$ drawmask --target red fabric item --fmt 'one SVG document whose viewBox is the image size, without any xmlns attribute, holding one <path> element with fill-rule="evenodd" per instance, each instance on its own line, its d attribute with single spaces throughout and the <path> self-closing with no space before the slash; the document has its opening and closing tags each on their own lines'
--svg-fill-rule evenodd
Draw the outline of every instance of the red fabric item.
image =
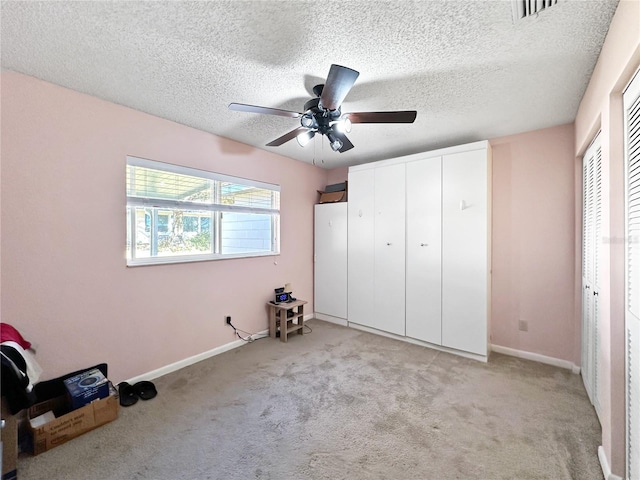
<svg viewBox="0 0 640 480">
<path fill-rule="evenodd" d="M 26 350 L 31 347 L 31 343 L 24 339 L 20 333 L 12 326 L 8 324 L 4 323 L 0 323 L 0 343 L 8 341 L 12 341 L 18 343 L 22 348 Z"/>
</svg>

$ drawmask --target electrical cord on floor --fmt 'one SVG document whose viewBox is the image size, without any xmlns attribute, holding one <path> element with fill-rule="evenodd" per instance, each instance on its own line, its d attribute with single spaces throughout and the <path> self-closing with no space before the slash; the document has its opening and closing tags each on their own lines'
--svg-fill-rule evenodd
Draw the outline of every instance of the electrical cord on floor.
<svg viewBox="0 0 640 480">
<path fill-rule="evenodd" d="M 251 343 L 255 341 L 260 339 L 269 337 L 268 333 L 261 336 L 256 337 L 257 333 L 253 333 L 245 331 L 241 329 L 237 328 L 229 321 L 228 324 L 233 328 L 235 333 L 238 338 L 247 343 Z M 313 329 L 304 322 L 303 327 L 308 329 L 308 333 L 312 333 Z M 239 332 L 243 333 L 248 334 L 246 337 L 242 337 Z"/>
<path fill-rule="evenodd" d="M 248 343 L 264 338 L 265 338 L 269 335 L 258 336 L 260 337 L 255 337 L 253 336 L 258 334 L 254 333 L 253 333 L 242 330 L 237 328 L 229 321 L 228 324 L 229 325 L 233 328 L 235 333 L 238 338 Z M 249 335 L 246 337 L 242 337 L 239 332 L 240 332 L 244 333 Z"/>
</svg>

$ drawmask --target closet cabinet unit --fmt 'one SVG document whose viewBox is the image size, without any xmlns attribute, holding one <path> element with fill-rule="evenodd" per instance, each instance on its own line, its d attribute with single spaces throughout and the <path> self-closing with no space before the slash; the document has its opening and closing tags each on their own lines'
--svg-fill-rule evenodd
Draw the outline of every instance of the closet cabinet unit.
<svg viewBox="0 0 640 480">
<path fill-rule="evenodd" d="M 489 144 L 485 141 L 368 164 L 349 168 L 349 186 L 358 185 L 350 193 L 348 221 L 349 236 L 348 303 L 348 322 L 393 334 L 414 342 L 426 342 L 431 346 L 486 360 L 488 353 L 488 339 L 490 311 L 490 193 L 491 165 Z"/>
<path fill-rule="evenodd" d="M 316 204 L 314 210 L 314 310 L 317 318 L 338 323 L 346 324 L 347 314 L 347 202 Z"/>
<path fill-rule="evenodd" d="M 404 336 L 405 326 L 404 314 L 405 302 L 405 196 L 404 191 L 405 169 L 403 164 L 349 171 L 348 231 L 349 238 L 348 247 L 348 289 L 349 293 L 348 310 L 348 322 Z M 385 185 L 393 185 L 393 188 L 385 188 Z"/>
</svg>

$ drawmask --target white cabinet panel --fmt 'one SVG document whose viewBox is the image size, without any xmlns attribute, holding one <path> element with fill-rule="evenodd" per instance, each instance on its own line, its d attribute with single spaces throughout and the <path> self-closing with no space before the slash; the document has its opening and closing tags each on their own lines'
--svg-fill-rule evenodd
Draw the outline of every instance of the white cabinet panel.
<svg viewBox="0 0 640 480">
<path fill-rule="evenodd" d="M 375 175 L 375 186 L 374 197 L 375 211 L 374 282 L 374 299 L 375 317 L 373 327 L 381 330 L 400 335 L 405 335 L 405 164 L 398 164 L 374 169 Z"/>
<path fill-rule="evenodd" d="M 407 239 L 406 276 L 406 336 L 440 345 L 442 344 L 441 313 L 441 280 L 442 267 L 441 256 L 441 202 L 442 198 L 441 171 L 442 156 L 407 163 L 406 168 L 407 221 L 406 230 Z"/>
<path fill-rule="evenodd" d="M 315 205 L 314 228 L 314 312 L 345 319 L 347 318 L 347 202 L 341 202 Z"/>
<path fill-rule="evenodd" d="M 442 283 L 442 344 L 448 347 L 487 356 L 488 263 L 488 230 L 487 213 L 488 195 L 487 154 L 485 150 L 477 150 L 443 156 L 442 168 L 443 172 L 443 199 L 442 214 L 443 218 L 442 257 L 443 266 Z"/>
<path fill-rule="evenodd" d="M 348 233 L 348 321 L 367 326 L 374 327 L 374 306 L 373 302 L 374 290 L 374 169 L 349 172 Z"/>
</svg>

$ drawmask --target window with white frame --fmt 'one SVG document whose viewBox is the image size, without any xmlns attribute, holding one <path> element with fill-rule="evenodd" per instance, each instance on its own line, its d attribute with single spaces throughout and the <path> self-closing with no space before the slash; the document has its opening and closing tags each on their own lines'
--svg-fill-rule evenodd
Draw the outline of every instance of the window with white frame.
<svg viewBox="0 0 640 480">
<path fill-rule="evenodd" d="M 279 254 L 279 208 L 280 186 L 128 156 L 126 176 L 127 211 L 127 262 L 128 266 L 271 255 Z"/>
</svg>

